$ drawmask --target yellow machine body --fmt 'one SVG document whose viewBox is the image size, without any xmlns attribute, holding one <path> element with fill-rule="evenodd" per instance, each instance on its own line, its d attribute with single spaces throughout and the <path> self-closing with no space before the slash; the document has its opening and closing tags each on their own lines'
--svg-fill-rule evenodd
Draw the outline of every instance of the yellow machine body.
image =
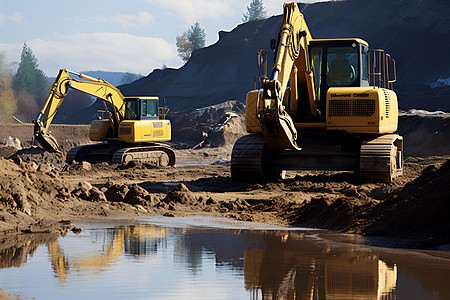
<svg viewBox="0 0 450 300">
<path fill-rule="evenodd" d="M 160 142 L 171 141 L 171 124 L 170 120 L 165 119 L 164 116 L 159 117 L 156 109 L 153 109 L 152 113 L 143 112 L 142 109 L 137 109 L 142 111 L 132 114 L 128 112 L 127 114 L 141 119 L 139 120 L 133 120 L 125 119 L 120 122 L 118 126 L 118 132 L 117 136 L 110 136 L 107 134 L 111 132 L 111 124 L 108 118 L 104 119 L 102 117 L 106 115 L 103 110 L 98 112 L 98 119 L 93 121 L 90 126 L 89 134 L 92 141 L 101 141 L 114 140 L 127 143 Z M 145 101 L 149 103 L 157 104 L 159 101 L 158 97 L 133 97 L 129 100 L 125 96 L 125 102 L 136 101 L 139 103 Z"/>
<path fill-rule="evenodd" d="M 138 142 L 161 141 L 170 141 L 171 137 L 171 125 L 169 120 L 159 120 L 135 121 L 131 121 L 127 120 L 122 122 L 119 127 L 119 135 L 118 139 L 125 142 L 129 143 Z"/>
<path fill-rule="evenodd" d="M 338 130 L 350 133 L 373 134 L 391 133 L 397 131 L 398 117 L 398 107 L 397 96 L 392 90 L 380 88 L 354 87 L 334 87 L 327 90 L 326 105 L 326 122 L 298 122 L 294 123 L 297 130 L 308 129 L 317 129 Z M 247 94 L 245 116 L 246 128 L 247 132 L 261 134 L 262 130 L 257 112 L 262 110 L 262 91 L 253 90 Z"/>
<path fill-rule="evenodd" d="M 341 130 L 350 133 L 373 134 L 392 133 L 397 130 L 398 116 L 397 98 L 395 93 L 391 90 L 380 88 L 354 87 L 347 88 L 330 88 L 327 93 L 326 126 L 326 130 Z"/>
<path fill-rule="evenodd" d="M 159 97 L 124 97 L 119 89 L 102 79 L 91 77 L 83 74 L 61 69 L 56 79 L 46 103 L 38 119 L 32 122 L 35 123 L 34 136 L 47 151 L 58 152 L 59 147 L 55 139 L 48 133 L 48 129 L 61 104 L 70 88 L 77 90 L 102 100 L 105 110 L 97 112 L 97 119 L 91 123 L 89 134 L 91 140 L 105 142 L 100 144 L 79 146 L 72 149 L 67 153 L 66 161 L 70 162 L 74 161 L 105 161 L 122 163 L 133 159 L 150 161 L 156 154 L 159 165 L 173 165 L 175 161 L 175 154 L 169 145 L 158 143 L 171 141 L 171 122 L 165 118 L 168 110 L 159 106 Z M 70 74 L 76 75 L 83 80 L 73 79 Z"/>
<path fill-rule="evenodd" d="M 111 127 L 110 124 L 111 123 L 107 120 L 95 120 L 91 122 L 89 130 L 89 137 L 91 141 L 105 141 L 107 138 L 107 134 Z"/>
<path fill-rule="evenodd" d="M 395 61 L 381 49 L 370 50 L 367 42 L 359 38 L 327 39 L 313 39 L 303 16 L 296 3 L 284 3 L 284 14 L 277 41 L 272 42 L 275 58 L 271 75 L 259 74 L 254 78 L 258 80 L 258 87 L 247 93 L 245 114 L 246 130 L 250 134 L 239 139 L 234 145 L 231 163 L 231 173 L 234 181 L 259 182 L 271 178 L 277 178 L 287 170 L 351 170 L 359 172 L 362 181 L 379 181 L 390 182 L 394 177 L 401 176 L 403 171 L 402 167 L 403 138 L 395 133 L 398 125 L 398 106 L 397 97 L 393 89 L 393 84 L 396 80 L 396 70 Z M 259 49 L 260 63 L 267 66 L 267 54 L 261 63 L 261 53 L 270 53 Z"/>
</svg>

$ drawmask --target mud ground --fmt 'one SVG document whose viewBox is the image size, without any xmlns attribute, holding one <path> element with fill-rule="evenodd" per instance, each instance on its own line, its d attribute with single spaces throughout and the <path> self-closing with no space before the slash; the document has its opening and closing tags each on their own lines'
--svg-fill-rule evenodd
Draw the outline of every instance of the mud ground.
<svg viewBox="0 0 450 300">
<path fill-rule="evenodd" d="M 450 243 L 450 222 L 448 218 L 450 211 L 450 160 L 448 123 L 450 118 L 446 116 L 423 116 L 415 121 L 416 116 L 403 119 L 404 131 L 406 155 L 404 176 L 389 184 L 360 184 L 354 174 L 349 172 L 297 171 L 288 172 L 285 181 L 263 184 L 244 184 L 231 182 L 229 163 L 232 148 L 227 145 L 213 148 L 185 149 L 176 149 L 177 163 L 175 167 L 159 168 L 139 163 L 126 165 L 90 164 L 66 165 L 64 161 L 65 154 L 50 154 L 31 144 L 31 126 L 2 125 L 2 134 L 13 135 L 22 138 L 22 150 L 6 147 L 0 147 L 0 251 L 17 242 L 24 235 L 50 236 L 62 234 L 72 229 L 72 221 L 88 219 L 127 218 L 157 215 L 172 217 L 199 215 L 223 217 L 279 225 L 315 227 L 368 236 L 390 236 L 402 239 L 407 247 L 431 248 Z M 63 152 L 78 144 L 87 143 L 87 126 L 53 126 L 53 135 L 60 141 Z M 419 139 L 432 144 L 427 147 Z"/>
</svg>

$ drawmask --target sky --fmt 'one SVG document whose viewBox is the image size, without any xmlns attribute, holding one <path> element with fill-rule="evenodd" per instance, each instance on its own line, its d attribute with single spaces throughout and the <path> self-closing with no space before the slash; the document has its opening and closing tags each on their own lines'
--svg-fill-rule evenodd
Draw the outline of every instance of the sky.
<svg viewBox="0 0 450 300">
<path fill-rule="evenodd" d="M 39 67 L 48 76 L 53 77 L 57 75 L 59 69 L 64 68 L 77 72 L 98 70 L 107 71 L 128 72 L 147 75 L 154 69 L 165 67 L 180 68 L 184 62 L 177 56 L 176 38 L 197 21 L 206 33 L 206 46 L 217 43 L 219 30 L 230 31 L 242 22 L 242 18 L 251 0 L 129 0 L 122 1 L 98 0 L 57 1 L 53 0 L 0 0 L 0 52 L 4 53 L 9 63 L 19 62 L 24 42 L 29 46 L 39 63 Z M 263 0 L 268 16 L 281 14 L 284 1 L 276 0 Z M 319 0 L 305 0 L 304 3 L 316 2 Z"/>
</svg>

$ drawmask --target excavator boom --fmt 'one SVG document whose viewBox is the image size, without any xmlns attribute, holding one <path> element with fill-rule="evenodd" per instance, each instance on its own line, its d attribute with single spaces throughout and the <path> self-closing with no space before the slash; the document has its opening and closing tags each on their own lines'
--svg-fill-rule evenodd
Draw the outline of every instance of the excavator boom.
<svg viewBox="0 0 450 300">
<path fill-rule="evenodd" d="M 260 120 L 266 145 L 269 148 L 279 148 L 301 150 L 297 143 L 298 135 L 293 121 L 287 110 L 287 105 L 284 101 L 285 92 L 289 81 L 292 76 L 301 76 L 309 78 L 308 83 L 311 86 L 307 89 L 313 90 L 313 84 L 311 70 L 309 66 L 308 51 L 308 43 L 311 38 L 310 33 L 303 16 L 295 3 L 286 3 L 284 6 L 284 15 L 280 30 L 280 34 L 278 46 L 276 51 L 277 55 L 273 69 L 271 78 L 263 80 L 263 87 L 262 112 L 260 116 Z M 296 60 L 302 61 L 304 65 L 308 65 L 308 68 L 302 67 L 299 74 L 298 69 L 295 65 Z M 313 97 L 311 103 L 315 102 Z"/>
<path fill-rule="evenodd" d="M 81 73 L 77 73 L 66 69 L 61 69 L 53 85 L 48 98 L 37 120 L 33 120 L 34 126 L 34 137 L 47 152 L 59 152 L 59 146 L 56 140 L 50 133 L 48 129 L 51 124 L 53 119 L 66 96 L 70 87 L 101 99 L 114 109 L 114 117 L 109 119 L 114 120 L 117 125 L 124 116 L 125 108 L 125 104 L 124 97 L 118 89 L 102 79 L 97 79 Z M 68 74 L 72 74 L 89 81 L 80 81 L 73 78 Z M 115 128 L 116 126 L 111 127 Z"/>
<path fill-rule="evenodd" d="M 60 152 L 58 143 L 54 137 L 47 131 L 50 125 L 68 90 L 67 85 L 63 84 L 69 77 L 68 71 L 65 69 L 61 69 L 53 85 L 52 86 L 50 94 L 42 110 L 41 111 L 37 120 L 33 120 L 34 125 L 34 129 L 33 136 L 46 151 L 51 152 Z"/>
</svg>

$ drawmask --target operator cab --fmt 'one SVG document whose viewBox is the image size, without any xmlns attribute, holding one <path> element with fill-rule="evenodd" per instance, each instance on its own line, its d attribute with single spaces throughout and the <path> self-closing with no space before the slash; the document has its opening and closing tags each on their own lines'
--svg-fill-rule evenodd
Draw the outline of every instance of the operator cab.
<svg viewBox="0 0 450 300">
<path fill-rule="evenodd" d="M 325 103 L 327 90 L 331 87 L 369 87 L 368 64 L 368 44 L 364 41 L 360 39 L 320 39 L 310 41 L 309 49 L 311 64 L 313 70 L 314 78 L 315 97 L 318 102 L 319 109 L 324 112 L 325 110 Z"/>
<path fill-rule="evenodd" d="M 124 120 L 159 120 L 159 98 L 155 97 L 142 97 L 140 98 L 125 98 L 125 104 L 126 106 Z"/>
</svg>

